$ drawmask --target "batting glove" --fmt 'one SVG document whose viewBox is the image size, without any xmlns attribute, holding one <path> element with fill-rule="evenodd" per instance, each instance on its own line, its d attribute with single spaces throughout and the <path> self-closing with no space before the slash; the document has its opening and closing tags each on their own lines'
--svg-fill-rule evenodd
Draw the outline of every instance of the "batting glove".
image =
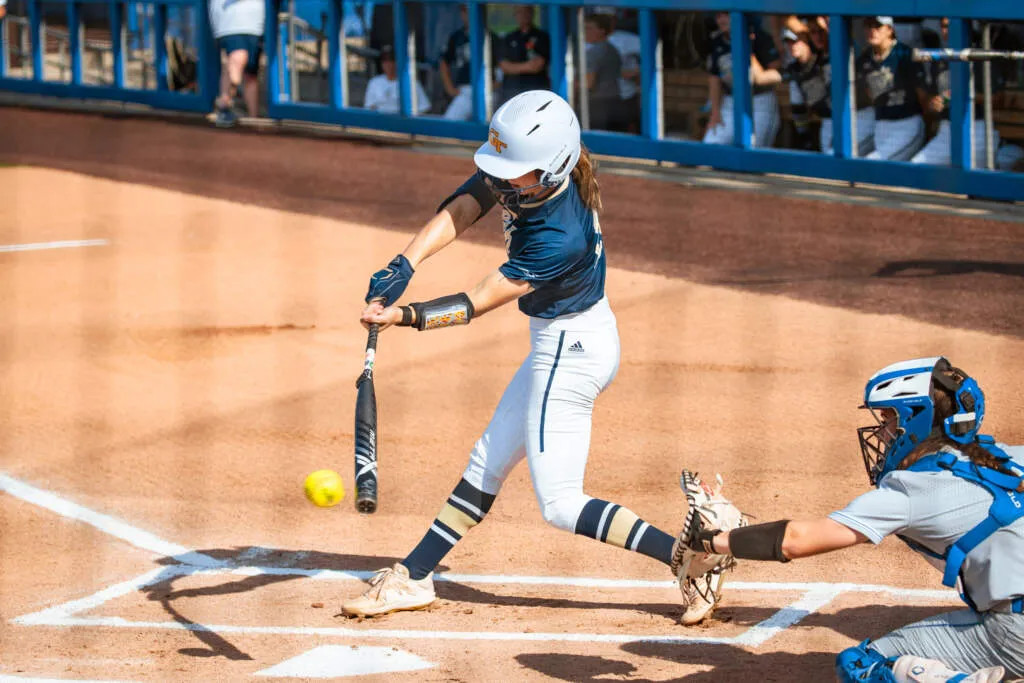
<svg viewBox="0 0 1024 683">
<path fill-rule="evenodd" d="M 374 273 L 370 279 L 368 291 L 365 299 L 367 303 L 375 299 L 381 299 L 384 306 L 389 306 L 400 298 L 404 292 L 414 272 L 412 265 L 404 255 L 399 254 L 384 268 Z"/>
</svg>

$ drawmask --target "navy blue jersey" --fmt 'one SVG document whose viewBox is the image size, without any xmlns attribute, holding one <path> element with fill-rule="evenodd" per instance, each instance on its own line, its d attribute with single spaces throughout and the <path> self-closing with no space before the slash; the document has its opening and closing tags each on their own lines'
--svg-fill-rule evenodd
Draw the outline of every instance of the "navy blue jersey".
<svg viewBox="0 0 1024 683">
<path fill-rule="evenodd" d="M 816 54 L 807 64 L 802 64 L 795 60 L 791 61 L 785 68 L 787 79 L 795 82 L 803 97 L 804 103 L 809 110 L 821 118 L 831 118 L 831 67 L 828 54 Z"/>
<path fill-rule="evenodd" d="M 874 104 L 876 120 L 895 120 L 907 118 L 921 113 L 920 104 L 917 97 L 916 88 L 924 86 L 925 77 L 922 64 L 911 60 L 911 49 L 902 43 L 896 42 L 882 61 L 875 61 L 873 50 L 869 47 L 861 54 L 857 61 L 857 74 L 865 81 L 869 95 Z"/>
<path fill-rule="evenodd" d="M 460 28 L 451 34 L 442 58 L 449 66 L 454 86 L 468 85 L 471 81 L 471 60 L 470 39 L 466 28 Z"/>
<path fill-rule="evenodd" d="M 514 63 L 520 63 L 529 61 L 538 56 L 545 60 L 545 69 L 538 73 L 505 75 L 503 81 L 503 88 L 511 91 L 520 92 L 533 89 L 545 89 L 549 87 L 549 82 L 547 66 L 550 62 L 550 38 L 547 32 L 532 26 L 528 31 L 524 32 L 518 29 L 507 34 L 502 42 L 502 48 L 500 52 L 500 58 Z"/>
<path fill-rule="evenodd" d="M 708 68 L 709 73 L 722 79 L 723 94 L 731 94 L 733 78 L 732 67 L 731 44 L 729 35 L 720 31 L 713 34 L 711 49 L 708 59 Z M 759 28 L 752 28 L 751 52 L 763 68 L 768 68 L 768 65 L 780 59 L 780 56 L 774 42 L 769 34 Z M 753 93 L 766 92 L 772 90 L 774 86 L 753 86 Z"/>
<path fill-rule="evenodd" d="M 529 316 L 549 319 L 586 310 L 604 297 L 606 263 L 599 221 L 596 212 L 584 206 L 573 180 L 569 177 L 549 199 L 533 204 L 523 204 L 515 214 L 503 209 L 504 238 L 508 259 L 498 270 L 509 279 L 529 282 L 535 289 L 518 300 L 519 309 Z M 481 217 L 497 203 L 478 171 L 441 204 L 441 209 L 459 194 L 471 194 L 481 205 Z"/>
</svg>

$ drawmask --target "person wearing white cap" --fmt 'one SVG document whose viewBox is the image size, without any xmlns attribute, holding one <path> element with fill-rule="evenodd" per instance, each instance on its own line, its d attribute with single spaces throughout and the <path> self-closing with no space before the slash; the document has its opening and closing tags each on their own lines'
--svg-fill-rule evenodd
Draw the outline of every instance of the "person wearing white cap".
<svg viewBox="0 0 1024 683">
<path fill-rule="evenodd" d="M 875 150 L 866 158 L 902 161 L 909 161 L 924 143 L 925 130 L 921 104 L 928 99 L 922 87 L 925 79 L 921 64 L 913 61 L 910 48 L 896 40 L 893 18 L 889 16 L 874 16 L 864 22 L 868 46 L 857 59 L 856 65 L 858 78 L 864 80 L 875 110 Z"/>
<path fill-rule="evenodd" d="M 717 12 L 716 21 L 719 30 L 712 36 L 711 52 L 708 58 L 710 115 L 703 142 L 718 144 L 733 144 L 734 129 L 732 92 L 733 74 L 731 51 L 730 16 L 728 12 Z M 777 97 L 772 86 L 754 86 L 752 95 L 753 147 L 769 147 L 773 144 L 781 123 Z M 780 56 L 772 38 L 763 30 L 754 26 L 748 39 L 751 43 L 752 60 L 764 69 L 776 69 L 781 65 Z"/>
<path fill-rule="evenodd" d="M 421 540 L 404 559 L 376 574 L 363 594 L 342 604 L 345 615 L 364 617 L 427 607 L 435 600 L 432 572 L 454 545 L 486 516 L 508 474 L 525 457 L 543 519 L 557 528 L 646 555 L 671 568 L 674 537 L 644 521 L 628 508 L 583 493 L 594 402 L 617 374 L 620 352 L 616 318 L 605 294 L 606 259 L 599 216 L 602 205 L 593 162 L 581 142 L 579 121 L 568 102 L 548 90 L 531 90 L 514 97 L 500 107 L 491 120 L 488 139 L 474 154 L 477 172 L 440 205 L 437 213 L 389 265 L 372 276 L 360 320 L 364 324 L 411 326 L 421 330 L 460 325 L 514 300 L 530 320 L 531 350 L 506 389 L 484 433 L 476 443 L 461 478 Z M 422 303 L 395 305 L 416 269 L 497 205 L 501 206 L 507 260 L 471 289 Z M 720 573 L 711 586 L 707 575 L 679 582 L 686 606 L 683 623 L 698 623 L 715 607 L 721 587 Z"/>
</svg>

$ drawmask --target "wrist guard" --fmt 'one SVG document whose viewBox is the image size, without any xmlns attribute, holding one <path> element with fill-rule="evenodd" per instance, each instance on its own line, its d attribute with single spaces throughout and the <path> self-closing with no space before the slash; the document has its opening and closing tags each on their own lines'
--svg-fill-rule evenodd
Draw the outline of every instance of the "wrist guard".
<svg viewBox="0 0 1024 683">
<path fill-rule="evenodd" d="M 790 562 L 781 551 L 786 528 L 790 520 L 780 520 L 774 522 L 759 524 L 730 530 L 729 543 L 731 554 L 738 559 L 744 559 L 764 561 Z"/>
<path fill-rule="evenodd" d="M 413 303 L 408 306 L 401 307 L 402 320 L 397 324 L 403 326 L 412 326 L 421 331 L 451 326 L 469 324 L 474 314 L 474 307 L 468 296 L 464 293 L 457 293 L 422 303 Z"/>
</svg>

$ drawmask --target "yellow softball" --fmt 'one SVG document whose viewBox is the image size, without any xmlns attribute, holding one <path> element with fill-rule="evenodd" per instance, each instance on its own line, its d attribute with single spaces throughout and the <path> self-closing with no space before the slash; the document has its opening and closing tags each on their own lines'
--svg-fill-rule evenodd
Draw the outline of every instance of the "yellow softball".
<svg viewBox="0 0 1024 683">
<path fill-rule="evenodd" d="M 306 497 L 314 504 L 321 507 L 328 507 L 336 505 L 343 500 L 345 493 L 342 478 L 337 472 L 329 469 L 323 469 L 310 473 L 305 480 L 304 489 Z"/>
</svg>

